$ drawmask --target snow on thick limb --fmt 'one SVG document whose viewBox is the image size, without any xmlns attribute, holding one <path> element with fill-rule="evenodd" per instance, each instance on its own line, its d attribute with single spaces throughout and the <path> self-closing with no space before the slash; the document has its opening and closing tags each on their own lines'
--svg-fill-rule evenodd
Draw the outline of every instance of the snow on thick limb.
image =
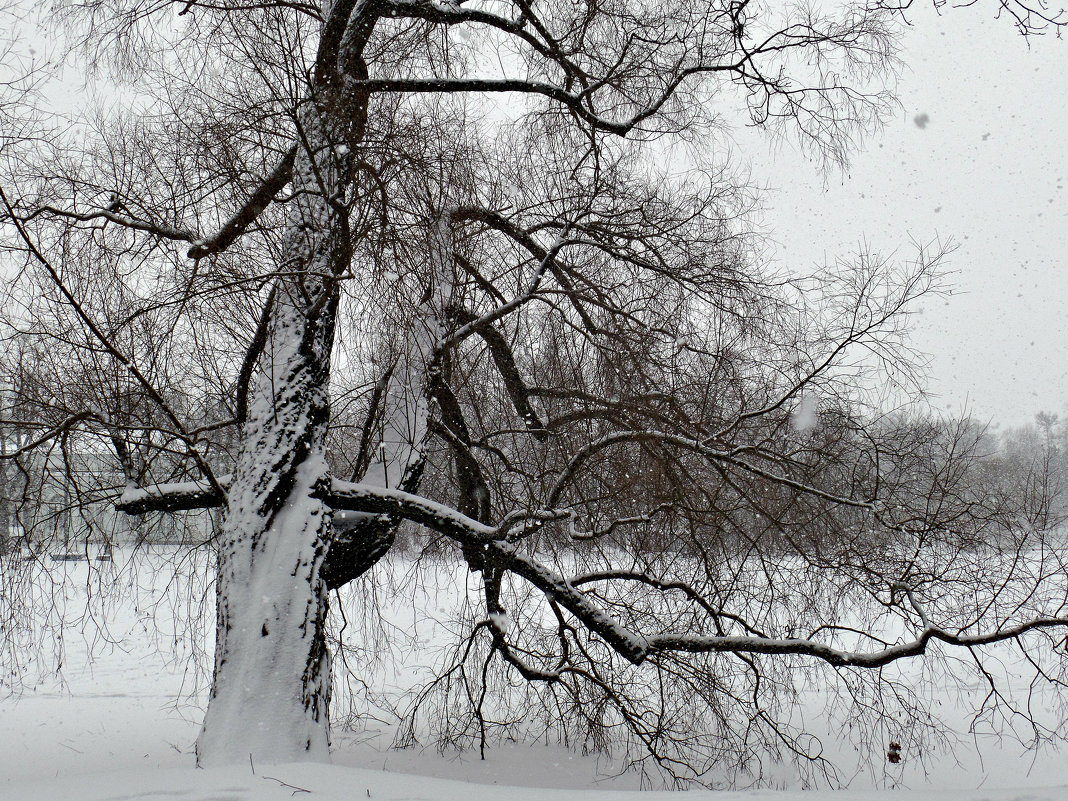
<svg viewBox="0 0 1068 801">
<path fill-rule="evenodd" d="M 462 539 L 483 538 L 488 540 L 497 534 L 498 528 L 480 522 L 457 511 L 446 505 L 402 490 L 385 488 L 370 484 L 349 482 L 333 479 L 326 498 L 334 509 L 383 514 L 398 514 L 408 519 Z"/>
<path fill-rule="evenodd" d="M 224 504 L 225 498 L 206 480 L 147 485 L 143 487 L 127 487 L 116 503 L 116 510 L 128 514 L 141 514 L 153 511 L 180 511 L 216 507 Z M 225 475 L 217 479 L 219 486 L 224 489 L 228 488 L 233 476 Z"/>
<path fill-rule="evenodd" d="M 878 668 L 901 659 L 922 655 L 932 640 L 959 647 L 973 647 L 1011 640 L 1042 629 L 1068 628 L 1068 616 L 1043 616 L 979 633 L 954 632 L 929 624 L 911 639 L 876 650 L 861 650 L 837 647 L 814 639 L 732 635 L 710 636 L 668 631 L 642 633 L 633 631 L 599 607 L 593 599 L 576 585 L 587 582 L 591 577 L 577 577 L 572 581 L 519 551 L 514 545 L 503 540 L 505 526 L 496 527 L 483 524 L 448 507 L 411 494 L 334 481 L 331 486 L 330 499 L 337 507 L 400 515 L 432 528 L 458 541 L 483 547 L 499 565 L 528 581 L 567 610 L 620 654 L 633 663 L 640 664 L 658 652 L 791 654 L 807 656 L 841 667 Z M 540 517 L 558 520 L 565 512 L 547 509 Z"/>
</svg>

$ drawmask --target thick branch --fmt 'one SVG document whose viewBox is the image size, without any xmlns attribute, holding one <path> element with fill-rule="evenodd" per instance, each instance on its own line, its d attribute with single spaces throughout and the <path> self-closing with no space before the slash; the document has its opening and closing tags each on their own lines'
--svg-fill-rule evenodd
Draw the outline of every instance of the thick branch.
<svg viewBox="0 0 1068 801">
<path fill-rule="evenodd" d="M 502 540 L 502 527 L 482 523 L 447 506 L 408 492 L 333 479 L 324 499 L 334 510 L 347 510 L 407 519 L 439 532 L 469 549 L 481 549 L 494 564 L 523 578 L 577 618 L 586 627 L 632 663 L 639 664 L 655 654 L 662 652 L 792 654 L 813 657 L 838 667 L 878 668 L 907 657 L 922 655 L 932 639 L 954 646 L 971 648 L 1015 639 L 1033 631 L 1068 626 L 1068 616 L 1043 616 L 983 634 L 960 634 L 928 624 L 915 639 L 876 651 L 847 650 L 809 639 L 759 636 L 707 636 L 676 631 L 647 635 L 634 632 L 600 608 L 577 584 L 613 579 L 638 580 L 664 590 L 687 589 L 675 583 L 659 583 L 634 574 L 609 572 L 578 577 L 574 583 L 520 552 L 517 547 Z M 203 481 L 160 485 L 125 492 L 116 507 L 121 511 L 135 515 L 148 511 L 194 509 L 220 505 L 221 501 Z M 559 510 L 523 513 L 528 519 L 558 520 L 564 513 Z M 706 607 L 717 616 L 742 622 L 733 615 Z"/>
<path fill-rule="evenodd" d="M 205 481 L 194 481 L 151 485 L 139 488 L 127 488 L 120 497 L 115 506 L 116 510 L 123 513 L 133 515 L 159 511 L 170 512 L 219 507 L 225 504 L 225 497 L 222 490 L 229 485 L 231 476 L 227 475 L 218 478 L 218 488 L 214 488 Z"/>
<path fill-rule="evenodd" d="M 241 208 L 210 237 L 195 241 L 187 254 L 190 259 L 200 259 L 226 250 L 263 212 L 271 203 L 274 198 L 291 179 L 297 148 L 294 144 L 288 149 L 274 169 L 261 183 Z"/>
<path fill-rule="evenodd" d="M 516 411 L 529 429 L 543 440 L 547 434 L 545 428 L 529 400 L 530 391 L 522 379 L 511 347 L 503 335 L 491 324 L 478 324 L 478 317 L 467 309 L 455 308 L 450 310 L 453 317 L 462 325 L 475 324 L 475 329 L 485 342 Z"/>
</svg>

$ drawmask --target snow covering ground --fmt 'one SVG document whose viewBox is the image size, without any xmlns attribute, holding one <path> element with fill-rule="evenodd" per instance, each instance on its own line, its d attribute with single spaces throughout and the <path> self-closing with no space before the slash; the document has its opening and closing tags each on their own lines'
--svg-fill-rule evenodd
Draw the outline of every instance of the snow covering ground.
<svg viewBox="0 0 1068 801">
<path fill-rule="evenodd" d="M 62 642 L 63 664 L 58 674 L 43 662 L 35 672 L 23 671 L 8 697 L 0 697 L 0 801 L 164 801 L 271 801 L 275 799 L 417 801 L 504 799 L 511 801 L 648 801 L 670 797 L 666 792 L 637 791 L 638 777 L 619 773 L 612 764 L 545 745 L 516 745 L 491 749 L 483 762 L 476 753 L 439 753 L 435 748 L 391 749 L 392 730 L 387 722 L 358 732 L 336 732 L 333 765 L 243 765 L 228 769 L 194 770 L 193 746 L 203 712 L 197 689 L 204 683 L 186 649 L 189 641 L 168 613 L 177 597 L 197 604 L 204 589 L 173 581 L 160 589 L 140 571 L 102 572 L 101 581 L 130 583 L 113 603 L 90 579 L 84 561 L 54 566 L 69 580 L 62 582 L 66 627 Z M 848 790 L 803 790 L 788 772 L 776 783 L 784 789 L 719 792 L 690 790 L 685 797 L 723 801 L 847 801 L 903 799 L 909 801 L 1068 801 L 1068 778 L 1063 751 L 1045 750 L 1034 756 L 1014 742 L 968 735 L 952 757 L 926 759 L 926 765 L 906 763 L 904 771 L 894 776 L 859 769 Z M 845 755 L 853 749 L 831 722 L 823 722 L 827 746 Z M 97 624 L 106 606 L 108 626 L 103 632 Z M 51 644 L 54 633 L 38 631 Z M 957 703 L 946 694 L 946 709 Z"/>
</svg>

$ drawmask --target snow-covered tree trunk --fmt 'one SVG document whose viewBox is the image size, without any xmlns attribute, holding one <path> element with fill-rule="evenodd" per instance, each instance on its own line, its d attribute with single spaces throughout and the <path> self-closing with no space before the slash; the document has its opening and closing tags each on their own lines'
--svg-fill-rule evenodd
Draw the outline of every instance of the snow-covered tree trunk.
<svg viewBox="0 0 1068 801">
<path fill-rule="evenodd" d="M 253 760 L 282 761 L 328 758 L 330 670 L 324 630 L 328 595 L 320 570 L 329 545 L 332 513 L 322 499 L 330 478 L 324 452 L 329 416 L 330 362 L 338 294 L 333 276 L 347 264 L 347 212 L 335 202 L 344 176 L 343 163 L 328 143 L 320 111 L 311 103 L 301 122 L 309 146 L 299 152 L 294 166 L 293 193 L 297 197 L 270 315 L 268 332 L 250 388 L 247 414 L 220 537 L 217 583 L 217 630 L 214 682 L 196 752 L 201 765 Z"/>
<path fill-rule="evenodd" d="M 321 37 L 310 92 L 298 112 L 286 245 L 279 265 L 266 339 L 258 358 L 221 533 L 217 583 L 217 630 L 214 681 L 196 753 L 201 765 L 237 762 L 250 758 L 273 761 L 328 758 L 330 670 L 325 631 L 329 592 L 322 570 L 333 537 L 332 512 L 325 501 L 331 480 L 325 456 L 329 418 L 330 363 L 341 278 L 350 266 L 353 245 L 349 219 L 352 204 L 360 202 L 354 186 L 354 165 L 366 131 L 368 95 L 350 87 L 348 78 L 367 76 L 362 50 L 378 18 L 377 5 L 369 0 L 323 0 Z"/>
</svg>

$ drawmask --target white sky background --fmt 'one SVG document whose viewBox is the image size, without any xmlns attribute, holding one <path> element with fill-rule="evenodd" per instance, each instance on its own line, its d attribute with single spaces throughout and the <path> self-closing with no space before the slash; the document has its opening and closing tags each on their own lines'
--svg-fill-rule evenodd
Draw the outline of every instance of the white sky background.
<svg viewBox="0 0 1068 801">
<path fill-rule="evenodd" d="M 912 241 L 950 240 L 958 246 L 946 262 L 953 296 L 926 301 L 915 323 L 912 345 L 931 356 L 929 371 L 933 406 L 954 414 L 966 410 L 979 419 L 1009 426 L 1027 423 L 1042 409 L 1065 415 L 1068 405 L 1068 41 L 1048 36 L 1025 41 L 1007 19 L 992 19 L 993 3 L 947 10 L 939 17 L 930 6 L 917 2 L 901 55 L 906 66 L 897 89 L 902 109 L 880 134 L 863 144 L 847 171 L 821 171 L 788 144 L 771 145 L 746 131 L 736 131 L 754 183 L 772 188 L 765 198 L 764 225 L 778 245 L 776 256 L 784 264 L 804 269 L 856 252 L 863 242 L 878 253 L 908 259 L 916 252 Z"/>
</svg>

